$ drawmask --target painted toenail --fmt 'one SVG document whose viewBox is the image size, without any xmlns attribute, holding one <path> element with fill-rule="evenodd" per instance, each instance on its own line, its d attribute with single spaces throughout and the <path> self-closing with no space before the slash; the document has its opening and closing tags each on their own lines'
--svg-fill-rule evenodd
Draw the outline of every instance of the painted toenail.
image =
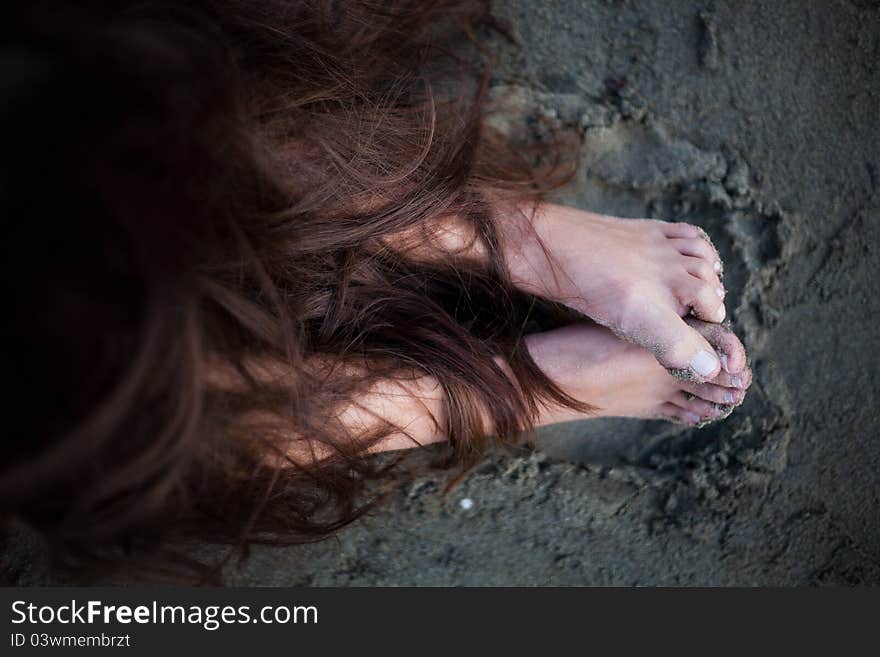
<svg viewBox="0 0 880 657">
<path fill-rule="evenodd" d="M 694 372 L 703 377 L 707 377 L 713 373 L 718 365 L 718 361 L 714 355 L 704 350 L 702 350 L 693 357 L 690 362 L 690 366 Z"/>
<path fill-rule="evenodd" d="M 720 273 L 722 270 L 722 263 L 719 261 L 715 261 L 713 268 L 715 272 L 716 273 Z"/>
<path fill-rule="evenodd" d="M 731 382 L 734 387 L 741 388 L 743 387 L 742 384 L 741 378 L 739 376 L 736 376 L 732 377 Z"/>
<path fill-rule="evenodd" d="M 725 294 L 724 289 L 720 287 L 716 288 L 716 294 L 719 298 L 723 298 Z"/>
<path fill-rule="evenodd" d="M 725 391 L 723 395 L 724 402 L 727 404 L 731 404 L 734 403 L 734 396 L 731 392 L 727 391 Z"/>
<path fill-rule="evenodd" d="M 688 412 L 685 416 L 687 421 L 691 424 L 698 424 L 701 420 L 700 416 L 694 413 Z"/>
</svg>

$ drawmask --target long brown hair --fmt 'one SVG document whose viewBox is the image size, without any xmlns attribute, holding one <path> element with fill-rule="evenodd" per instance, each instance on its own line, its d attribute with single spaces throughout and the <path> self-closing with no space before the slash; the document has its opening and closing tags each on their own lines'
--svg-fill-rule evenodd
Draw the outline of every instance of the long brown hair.
<svg viewBox="0 0 880 657">
<path fill-rule="evenodd" d="M 541 402 L 579 406 L 553 385 L 532 362 L 521 340 L 535 302 L 514 291 L 506 276 L 499 240 L 500 208 L 539 196 L 564 179 L 567 170 L 536 166 L 534 151 L 492 131 L 485 123 L 490 57 L 484 38 L 499 27 L 484 2 L 208 0 L 181 5 L 166 2 L 28 3 L 6 22 L 2 63 L 4 285 L 9 317 L 7 378 L 18 390 L 0 455 L 0 509 L 39 529 L 66 565 L 132 568 L 144 554 L 176 572 L 185 560 L 163 558 L 193 539 L 239 544 L 313 541 L 343 526 L 375 503 L 368 484 L 387 476 L 387 468 L 365 452 L 396 428 L 385 423 L 356 434 L 337 417 L 377 380 L 432 376 L 443 388 L 446 408 L 437 421 L 449 439 L 447 464 L 473 464 L 490 440 L 510 443 L 531 426 Z M 433 232 L 451 216 L 486 253 L 481 261 L 436 245 L 436 257 L 416 257 L 410 247 L 438 244 Z M 497 362 L 507 360 L 513 378 Z"/>
</svg>

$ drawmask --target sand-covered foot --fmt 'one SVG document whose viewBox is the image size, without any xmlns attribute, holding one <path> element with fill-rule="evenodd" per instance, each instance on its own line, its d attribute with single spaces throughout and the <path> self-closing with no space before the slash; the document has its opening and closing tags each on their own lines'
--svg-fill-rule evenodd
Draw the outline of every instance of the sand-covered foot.
<svg viewBox="0 0 880 657">
<path fill-rule="evenodd" d="M 570 395 L 595 407 L 594 415 L 585 416 L 566 409 L 549 408 L 540 419 L 541 425 L 589 417 L 603 417 L 662 418 L 690 425 L 698 425 L 724 417 L 742 402 L 752 379 L 743 347 L 734 335 L 722 327 L 701 322 L 692 328 L 704 334 L 740 368 L 736 375 L 721 372 L 710 382 L 685 381 L 670 374 L 647 350 L 619 338 L 606 328 L 589 323 L 575 325 L 527 337 L 529 351 L 541 369 Z"/>
<path fill-rule="evenodd" d="M 728 370 L 708 340 L 683 318 L 692 315 L 707 322 L 718 323 L 725 319 L 724 288 L 719 277 L 722 267 L 717 251 L 702 230 L 689 224 L 637 219 L 624 219 L 595 214 L 557 205 L 543 204 L 532 214 L 531 208 L 525 210 L 532 228 L 511 229 L 507 251 L 508 268 L 515 284 L 528 291 L 566 304 L 631 342 L 650 350 L 665 368 L 685 372 L 695 381 L 711 381 L 723 370 L 736 374 L 739 370 Z"/>
</svg>

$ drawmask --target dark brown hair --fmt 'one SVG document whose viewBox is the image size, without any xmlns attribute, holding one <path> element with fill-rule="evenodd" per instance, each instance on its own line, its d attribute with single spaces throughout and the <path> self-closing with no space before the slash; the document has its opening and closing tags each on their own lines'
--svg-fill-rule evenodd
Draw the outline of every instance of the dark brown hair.
<svg viewBox="0 0 880 657">
<path fill-rule="evenodd" d="M 482 2 L 208 0 L 186 3 L 134 2 L 28 3 L 6 22 L 0 69 L 3 156 L 0 202 L 4 224 L 7 378 L 17 391 L 0 452 L 0 509 L 40 530 L 66 565 L 134 568 L 143 554 L 170 572 L 185 563 L 179 549 L 194 539 L 239 545 L 315 541 L 351 521 L 378 499 L 367 485 L 388 473 L 366 450 L 396 428 L 384 423 L 358 434 L 336 418 L 376 381 L 430 375 L 444 388 L 446 410 L 437 420 L 449 438 L 447 463 L 473 464 L 489 441 L 510 442 L 530 427 L 541 402 L 578 405 L 554 386 L 531 361 L 521 339 L 534 301 L 515 292 L 505 274 L 499 239 L 500 209 L 539 196 L 565 177 L 537 167 L 526 144 L 514 144 L 485 125 L 489 56 L 484 37 L 498 26 Z M 441 247 L 433 232 L 451 217 L 489 256 L 481 261 Z M 508 361 L 513 378 L 496 362 L 499 355 Z"/>
</svg>

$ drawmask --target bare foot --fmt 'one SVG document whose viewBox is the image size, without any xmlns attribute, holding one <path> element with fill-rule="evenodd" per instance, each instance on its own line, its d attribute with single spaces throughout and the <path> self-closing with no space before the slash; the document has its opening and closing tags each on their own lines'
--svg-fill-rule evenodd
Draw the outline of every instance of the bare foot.
<svg viewBox="0 0 880 657">
<path fill-rule="evenodd" d="M 662 418 L 691 425 L 696 425 L 724 417 L 742 402 L 752 378 L 741 343 L 733 334 L 719 326 L 695 320 L 688 320 L 689 328 L 695 331 L 738 369 L 736 375 L 721 371 L 712 381 L 700 383 L 681 379 L 672 375 L 645 349 L 619 339 L 608 329 L 589 323 L 574 325 L 527 337 L 529 351 L 541 369 L 571 395 L 596 407 L 596 413 L 586 416 L 567 409 L 551 407 L 540 417 L 539 424 L 546 424 L 590 417 L 605 417 Z"/>
<path fill-rule="evenodd" d="M 546 204 L 539 206 L 532 219 L 533 234 L 511 228 L 506 253 L 511 276 L 515 284 L 529 292 L 569 305 L 627 340 L 650 350 L 665 368 L 688 373 L 696 382 L 713 380 L 722 371 L 737 373 L 713 349 L 706 337 L 682 319 L 691 313 L 702 320 L 718 323 L 725 318 L 724 289 L 719 277 L 722 265 L 717 252 L 702 230 L 690 224 L 608 217 L 561 206 Z"/>
</svg>

